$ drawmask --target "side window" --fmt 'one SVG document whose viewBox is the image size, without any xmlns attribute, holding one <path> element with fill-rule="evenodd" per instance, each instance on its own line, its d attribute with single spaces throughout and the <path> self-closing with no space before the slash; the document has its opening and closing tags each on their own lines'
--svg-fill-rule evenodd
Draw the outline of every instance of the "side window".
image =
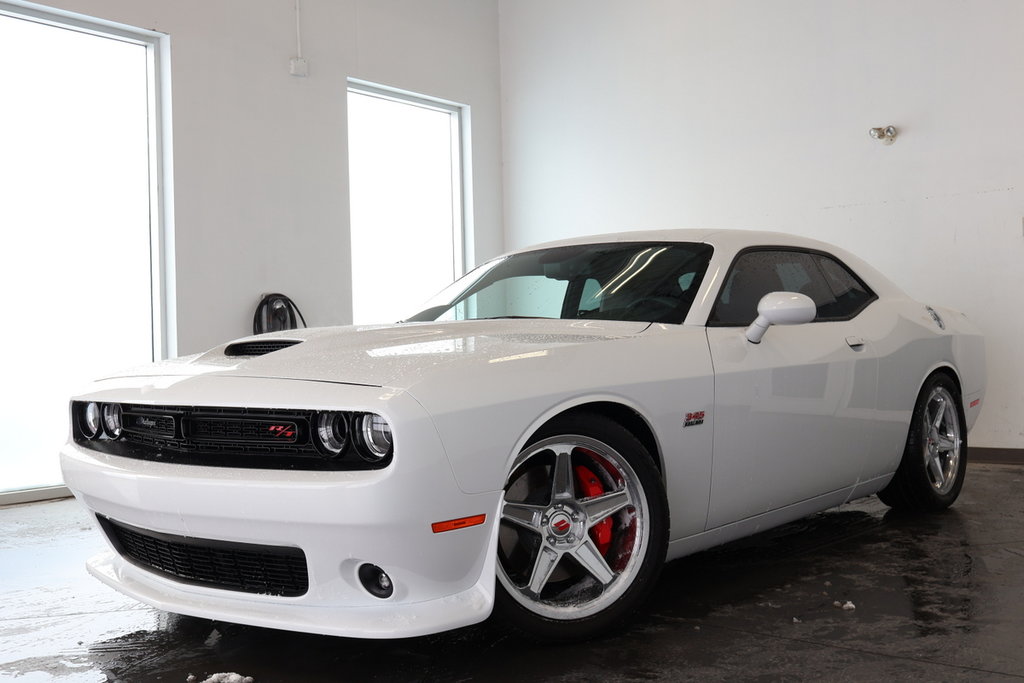
<svg viewBox="0 0 1024 683">
<path fill-rule="evenodd" d="M 861 311 L 869 303 L 875 299 L 875 295 L 849 270 L 842 264 L 825 255 L 816 255 L 817 263 L 831 292 L 832 298 L 831 303 L 818 306 L 818 319 L 846 319 L 851 318 Z"/>
<path fill-rule="evenodd" d="M 797 291 L 796 287 L 810 281 L 805 265 L 791 258 L 799 253 L 774 251 L 753 251 L 742 254 L 735 260 L 708 322 L 720 325 L 748 325 L 755 319 L 757 304 L 765 294 L 775 291 Z M 787 289 L 784 279 L 789 283 L 791 289 Z"/>
<path fill-rule="evenodd" d="M 813 300 L 818 309 L 818 316 L 815 320 L 820 320 L 822 308 L 834 305 L 834 298 L 818 267 L 815 255 L 799 252 L 777 252 L 779 259 L 777 266 L 783 285 L 782 291 L 794 292 L 806 295 Z"/>
<path fill-rule="evenodd" d="M 875 297 L 851 272 L 833 258 L 823 254 L 778 250 L 744 252 L 736 259 L 709 319 L 709 324 L 745 326 L 750 324 L 757 315 L 757 304 L 765 294 L 775 291 L 784 291 L 804 294 L 813 300 L 817 307 L 817 321 L 850 319 Z"/>
</svg>

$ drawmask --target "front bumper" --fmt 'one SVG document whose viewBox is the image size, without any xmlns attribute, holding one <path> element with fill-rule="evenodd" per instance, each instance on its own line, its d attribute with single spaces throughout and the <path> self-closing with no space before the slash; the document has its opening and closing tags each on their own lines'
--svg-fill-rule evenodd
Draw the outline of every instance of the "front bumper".
<svg viewBox="0 0 1024 683">
<path fill-rule="evenodd" d="M 139 460 L 103 454 L 69 443 L 60 452 L 66 484 L 91 512 L 143 530 L 215 541 L 296 547 L 305 552 L 310 589 L 298 598 L 253 594 L 184 583 L 140 567 L 111 550 L 89 560 L 88 568 L 98 579 L 141 601 L 171 612 L 259 626 L 352 637 L 388 638 L 424 635 L 486 620 L 493 605 L 495 549 L 500 491 L 469 495 L 459 490 L 433 424 L 421 407 L 408 395 L 377 388 L 279 380 L 198 377 L 142 391 L 109 381 L 83 399 L 177 404 L 202 398 L 203 405 L 244 405 L 365 410 L 385 414 L 395 429 L 395 448 L 393 464 L 381 471 L 321 472 L 193 466 Z M 394 593 L 386 600 L 371 595 L 358 580 L 358 568 L 366 562 L 383 568 L 394 582 Z M 484 524 L 435 534 L 431 523 L 485 513 Z M 302 402 L 281 406 L 281 396 L 303 395 Z"/>
</svg>

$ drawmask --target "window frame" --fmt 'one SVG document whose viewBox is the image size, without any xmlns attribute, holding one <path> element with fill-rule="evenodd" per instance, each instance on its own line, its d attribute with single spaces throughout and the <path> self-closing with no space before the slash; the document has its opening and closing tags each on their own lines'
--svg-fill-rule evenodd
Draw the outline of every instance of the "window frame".
<svg viewBox="0 0 1024 683">
<path fill-rule="evenodd" d="M 723 279 L 705 325 L 706 327 L 733 328 L 747 328 L 751 323 L 734 323 L 713 321 L 721 301 L 721 296 L 735 269 L 740 259 L 750 253 L 757 252 L 784 252 L 797 253 L 828 258 L 848 272 L 853 278 L 869 295 L 861 305 L 846 316 L 832 316 L 825 318 L 816 317 L 809 324 L 850 321 L 860 315 L 868 306 L 879 298 L 874 291 L 855 270 L 849 267 L 844 261 L 833 254 L 822 250 L 804 247 L 776 245 L 747 246 L 735 254 Z M 815 263 L 821 277 L 828 283 L 827 276 L 822 272 L 819 265 Z"/>
</svg>

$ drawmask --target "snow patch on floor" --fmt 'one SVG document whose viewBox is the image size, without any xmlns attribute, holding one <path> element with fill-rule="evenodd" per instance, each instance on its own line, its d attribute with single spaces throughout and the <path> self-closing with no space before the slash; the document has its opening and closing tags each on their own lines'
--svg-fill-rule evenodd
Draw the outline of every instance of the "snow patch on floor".
<svg viewBox="0 0 1024 683">
<path fill-rule="evenodd" d="M 232 672 L 228 673 L 218 673 L 212 674 L 199 683 L 254 683 L 254 679 L 250 676 L 245 676 Z M 196 683 L 197 677 L 190 673 L 186 680 L 186 683 Z"/>
</svg>

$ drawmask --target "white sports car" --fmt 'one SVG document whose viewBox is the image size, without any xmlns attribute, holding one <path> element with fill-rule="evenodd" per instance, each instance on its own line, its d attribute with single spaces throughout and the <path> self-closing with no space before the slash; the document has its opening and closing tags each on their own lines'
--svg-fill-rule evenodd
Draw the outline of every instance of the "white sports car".
<svg viewBox="0 0 1024 683">
<path fill-rule="evenodd" d="M 483 621 L 496 608 L 513 627 L 546 640 L 585 638 L 615 625 L 650 593 L 664 562 L 873 493 L 893 507 L 931 511 L 949 506 L 960 493 L 966 466 L 966 434 L 978 416 L 985 388 L 984 339 L 963 314 L 913 301 L 868 264 L 831 245 L 777 233 L 710 231 L 633 232 L 551 243 L 493 259 L 457 281 L 410 319 L 394 325 L 298 330 L 252 337 L 98 382 L 71 402 L 71 437 L 61 455 L 65 482 L 93 514 L 110 547 L 87 565 L 98 579 L 148 604 L 173 612 L 269 627 L 366 638 L 417 636 Z"/>
</svg>

